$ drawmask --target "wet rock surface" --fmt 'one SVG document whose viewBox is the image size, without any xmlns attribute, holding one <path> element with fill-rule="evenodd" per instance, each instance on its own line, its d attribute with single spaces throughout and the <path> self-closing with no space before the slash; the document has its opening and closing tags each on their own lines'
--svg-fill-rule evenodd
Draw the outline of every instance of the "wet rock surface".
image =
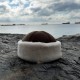
<svg viewBox="0 0 80 80">
<path fill-rule="evenodd" d="M 80 37 L 79 33 L 78 35 L 69 36 L 65 36 L 58 38 L 62 43 L 62 51 L 63 55 L 62 58 L 58 59 L 58 60 L 42 64 L 30 63 L 32 62 L 25 61 L 19 58 L 18 59 L 17 52 L 17 42 L 25 35 L 11 34 L 0 34 L 0 80 L 80 80 Z"/>
</svg>

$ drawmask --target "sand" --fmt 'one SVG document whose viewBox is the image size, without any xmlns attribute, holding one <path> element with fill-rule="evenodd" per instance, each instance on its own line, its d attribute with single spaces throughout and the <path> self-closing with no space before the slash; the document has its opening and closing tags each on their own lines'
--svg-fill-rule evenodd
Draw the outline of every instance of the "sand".
<svg viewBox="0 0 80 80">
<path fill-rule="evenodd" d="M 19 34 L 0 34 L 0 80 L 80 80 L 80 34 L 75 35 L 71 35 L 67 36 L 66 35 L 59 38 L 58 37 L 59 42 L 60 40 L 62 44 L 62 51 L 63 55 L 62 58 L 58 59 L 58 60 L 42 64 L 30 63 L 32 62 L 25 61 L 21 59 L 17 56 L 17 42 L 25 35 Z"/>
</svg>

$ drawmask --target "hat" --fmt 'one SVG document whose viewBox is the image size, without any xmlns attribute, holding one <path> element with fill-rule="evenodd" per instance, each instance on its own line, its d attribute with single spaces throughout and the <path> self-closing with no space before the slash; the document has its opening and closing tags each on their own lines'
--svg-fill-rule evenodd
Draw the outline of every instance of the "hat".
<svg viewBox="0 0 80 80">
<path fill-rule="evenodd" d="M 47 62 L 52 61 L 58 59 L 62 56 L 61 47 L 61 42 L 60 41 L 56 41 L 56 39 L 50 34 L 44 31 L 35 31 L 31 32 L 28 34 L 24 36 L 22 40 L 18 41 L 18 52 L 17 53 L 19 57 L 25 60 L 39 63 Z"/>
</svg>

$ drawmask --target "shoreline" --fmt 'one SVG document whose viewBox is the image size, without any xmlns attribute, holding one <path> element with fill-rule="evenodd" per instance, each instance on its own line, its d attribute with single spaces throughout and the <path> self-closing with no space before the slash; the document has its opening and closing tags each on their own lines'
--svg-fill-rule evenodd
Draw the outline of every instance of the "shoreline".
<svg viewBox="0 0 80 80">
<path fill-rule="evenodd" d="M 80 36 L 80 33 L 76 33 L 78 34 L 73 34 L 69 35 L 68 33 L 68 35 L 64 35 L 56 37 L 55 38 L 57 39 L 66 37 L 67 38 L 74 36 L 75 37 Z M 24 34 L 20 33 L 0 33 L 0 35 L 9 35 L 18 36 L 22 35 L 20 36 L 24 35 L 23 36 L 27 34 L 22 33 Z M 52 36 L 53 36 L 53 35 L 52 34 Z"/>
<path fill-rule="evenodd" d="M 50 62 L 42 64 L 30 63 L 32 62 L 25 61 L 21 59 L 17 56 L 17 42 L 25 35 L 21 34 L 2 34 L 1 32 L 0 37 L 0 80 L 28 80 L 26 79 L 33 80 L 53 80 L 51 79 L 56 80 L 80 80 L 80 34 L 72 35 L 65 35 L 61 37 L 57 38 L 57 40 L 61 41 L 62 49 L 63 56 L 59 59 L 55 61 Z"/>
</svg>

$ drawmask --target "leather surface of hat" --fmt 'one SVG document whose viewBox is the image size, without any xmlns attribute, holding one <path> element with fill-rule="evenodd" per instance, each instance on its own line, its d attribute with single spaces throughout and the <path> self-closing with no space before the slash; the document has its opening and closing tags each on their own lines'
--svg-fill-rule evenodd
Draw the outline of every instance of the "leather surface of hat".
<svg viewBox="0 0 80 80">
<path fill-rule="evenodd" d="M 56 39 L 50 34 L 44 31 L 34 31 L 30 33 L 23 38 L 22 41 L 26 41 L 35 42 L 42 42 L 47 43 L 52 42 L 56 42 Z"/>
</svg>

